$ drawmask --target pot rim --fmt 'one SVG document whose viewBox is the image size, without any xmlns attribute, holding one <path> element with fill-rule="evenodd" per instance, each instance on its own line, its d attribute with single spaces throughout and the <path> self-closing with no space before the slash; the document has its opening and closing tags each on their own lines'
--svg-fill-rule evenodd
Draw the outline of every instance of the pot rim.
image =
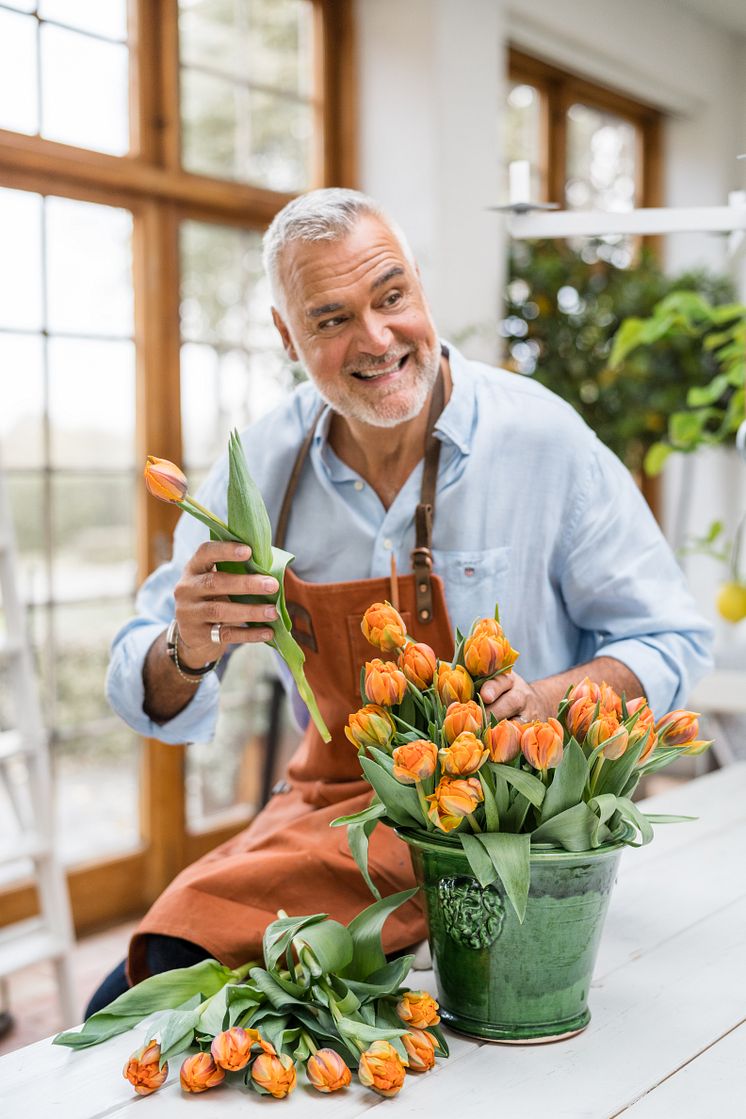
<svg viewBox="0 0 746 1119">
<path fill-rule="evenodd" d="M 600 857 L 620 851 L 626 847 L 635 834 L 635 829 L 626 821 L 619 829 L 619 836 L 614 841 L 605 843 L 596 848 L 579 851 L 569 851 L 563 848 L 552 847 L 547 844 L 538 844 L 530 848 L 530 861 L 539 863 L 552 862 L 559 862 Z M 400 838 L 411 846 L 423 849 L 431 848 L 441 852 L 451 851 L 461 855 L 466 859 L 466 854 L 457 837 L 442 836 L 412 828 L 397 827 L 393 830 Z"/>
</svg>

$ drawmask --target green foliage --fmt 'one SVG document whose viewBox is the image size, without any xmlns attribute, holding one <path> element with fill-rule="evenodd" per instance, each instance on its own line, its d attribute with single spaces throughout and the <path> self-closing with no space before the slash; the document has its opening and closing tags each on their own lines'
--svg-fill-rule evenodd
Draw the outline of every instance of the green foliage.
<svg viewBox="0 0 746 1119">
<path fill-rule="evenodd" d="M 533 377 L 571 403 L 595 432 L 634 471 L 641 469 L 646 454 L 666 432 L 669 415 L 686 408 L 688 390 L 705 390 L 719 370 L 717 354 L 703 346 L 699 333 L 665 328 L 662 316 L 655 324 L 661 335 L 626 353 L 624 360 L 613 366 L 610 361 L 612 344 L 618 331 L 629 339 L 632 329 L 624 320 L 649 317 L 655 307 L 669 295 L 692 293 L 708 305 L 719 306 L 733 298 L 730 281 L 704 272 L 687 273 L 672 279 L 664 275 L 650 254 L 643 252 L 637 265 L 623 270 L 602 259 L 593 259 L 588 246 L 579 254 L 561 242 L 515 242 L 512 251 L 505 323 L 507 367 Z"/>
</svg>

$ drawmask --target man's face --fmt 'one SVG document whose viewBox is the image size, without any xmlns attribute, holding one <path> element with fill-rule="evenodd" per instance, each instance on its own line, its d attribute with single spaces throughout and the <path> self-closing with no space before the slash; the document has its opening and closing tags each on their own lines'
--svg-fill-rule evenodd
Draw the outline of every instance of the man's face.
<svg viewBox="0 0 746 1119">
<path fill-rule="evenodd" d="M 392 427 L 414 418 L 421 411 L 436 378 L 440 360 L 439 343 L 416 270 L 408 260 L 394 233 L 376 216 L 362 215 L 350 234 L 334 241 L 290 242 L 281 259 L 286 305 L 284 316 L 275 311 L 274 318 L 290 358 L 301 361 L 323 398 L 342 416 L 377 427 Z"/>
</svg>

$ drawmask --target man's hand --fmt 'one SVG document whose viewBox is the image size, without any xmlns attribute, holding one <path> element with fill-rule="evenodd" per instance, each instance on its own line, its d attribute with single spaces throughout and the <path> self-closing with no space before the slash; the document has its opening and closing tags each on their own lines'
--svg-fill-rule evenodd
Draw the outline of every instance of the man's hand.
<svg viewBox="0 0 746 1119">
<path fill-rule="evenodd" d="M 492 713 L 497 720 L 516 718 L 524 722 L 539 720 L 543 721 L 557 712 L 551 709 L 538 683 L 530 684 L 513 670 L 486 682 L 482 687 L 480 694 L 488 713 Z"/>
<path fill-rule="evenodd" d="M 275 605 L 230 602 L 229 595 L 266 595 L 276 593 L 280 587 L 276 579 L 255 574 L 238 574 L 216 571 L 218 562 L 243 562 L 251 556 L 251 550 L 248 546 L 231 542 L 210 541 L 202 544 L 187 564 L 174 590 L 176 607 L 175 614 L 180 636 L 179 658 L 189 668 L 198 668 L 222 655 L 228 645 L 269 641 L 274 634 L 266 623 L 277 618 Z M 220 624 L 221 644 L 211 641 L 211 629 L 216 623 Z M 247 622 L 264 623 L 263 628 L 245 627 Z"/>
</svg>

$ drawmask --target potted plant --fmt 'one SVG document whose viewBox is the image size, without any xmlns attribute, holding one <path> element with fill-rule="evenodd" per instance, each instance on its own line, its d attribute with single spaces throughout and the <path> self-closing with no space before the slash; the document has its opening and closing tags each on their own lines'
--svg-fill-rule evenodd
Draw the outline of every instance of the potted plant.
<svg viewBox="0 0 746 1119">
<path fill-rule="evenodd" d="M 348 828 L 350 848 L 373 893 L 378 895 L 367 869 L 368 838 L 378 822 L 393 828 L 409 846 L 416 877 L 422 886 L 442 1018 L 451 1027 L 486 1039 L 517 1042 L 553 1040 L 580 1032 L 590 1020 L 587 999 L 599 939 L 620 855 L 625 846 L 647 844 L 653 837 L 652 823 L 665 819 L 644 815 L 630 799 L 642 775 L 662 768 L 684 753 L 701 753 L 710 743 L 699 740 L 696 714 L 673 710 L 657 721 L 644 697 L 630 700 L 586 678 L 567 691 L 554 717 L 542 722 L 496 721 L 479 698 L 483 682 L 511 669 L 517 658 L 496 617 L 477 620 L 466 637 L 457 631 L 453 661 L 440 661 L 427 645 L 410 640 L 401 616 L 387 603 L 375 603 L 365 612 L 363 634 L 385 656 L 368 661 L 361 673 L 362 708 L 350 716 L 345 734 L 359 751 L 361 767 L 374 792 L 369 808 L 334 822 Z"/>
</svg>

